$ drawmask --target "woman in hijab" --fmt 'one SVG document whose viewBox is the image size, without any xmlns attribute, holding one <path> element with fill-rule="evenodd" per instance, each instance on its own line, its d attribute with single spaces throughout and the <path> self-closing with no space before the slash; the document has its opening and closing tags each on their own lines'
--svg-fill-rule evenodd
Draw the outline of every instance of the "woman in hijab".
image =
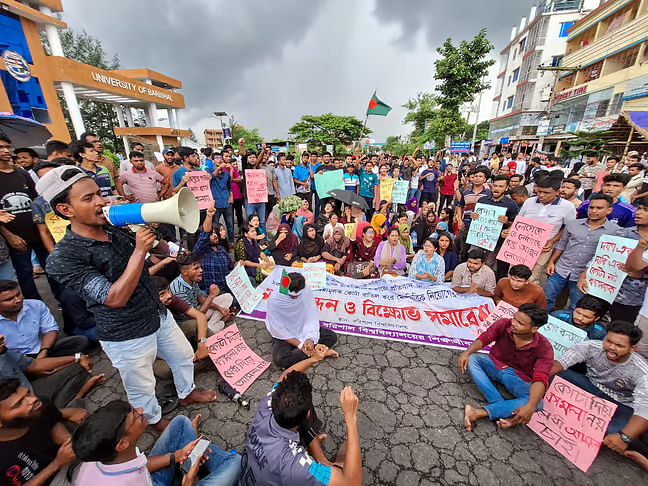
<svg viewBox="0 0 648 486">
<path fill-rule="evenodd" d="M 408 224 L 411 226 L 414 219 L 418 212 L 418 201 L 417 199 L 413 197 L 406 202 L 406 212 L 408 219 Z"/>
<path fill-rule="evenodd" d="M 381 213 L 377 213 L 373 215 L 371 221 L 371 225 L 374 230 L 376 237 L 380 242 L 385 231 L 386 216 Z"/>
<path fill-rule="evenodd" d="M 422 215 L 413 223 L 412 230 L 416 232 L 417 236 L 417 244 L 414 246 L 417 251 L 421 249 L 424 241 L 435 231 L 436 215 L 431 209 L 429 205 L 422 208 L 424 212 L 425 216 Z"/>
<path fill-rule="evenodd" d="M 444 282 L 445 276 L 445 264 L 444 260 L 439 254 L 434 251 L 437 249 L 437 241 L 430 238 L 423 242 L 423 249 L 416 254 L 410 266 L 409 273 L 409 277 L 415 279 L 440 284 Z"/>
<path fill-rule="evenodd" d="M 299 262 L 304 263 L 313 263 L 319 261 L 321 258 L 321 252 L 324 245 L 324 242 L 321 236 L 317 235 L 314 224 L 308 224 L 304 225 L 304 230 L 302 239 L 296 250 L 295 254 Z"/>
<path fill-rule="evenodd" d="M 389 229 L 387 239 L 379 244 L 374 259 L 374 265 L 378 268 L 380 276 L 387 274 L 395 276 L 403 275 L 406 264 L 406 254 L 405 247 L 399 242 L 399 232 L 397 228 L 393 227 Z"/>
<path fill-rule="evenodd" d="M 242 235 L 237 242 L 234 250 L 236 262 L 240 261 L 253 282 L 260 283 L 264 277 L 262 271 L 272 268 L 274 264 L 268 258 L 260 249 L 256 237 L 257 236 L 256 229 L 245 223 L 241 225 L 241 231 Z"/>
<path fill-rule="evenodd" d="M 374 237 L 376 234 L 372 226 L 365 222 L 362 222 L 358 224 L 358 235 L 355 241 L 350 243 L 347 261 L 347 272 L 350 277 L 359 279 L 368 278 L 374 278 L 378 277 L 378 271 L 374 264 L 374 259 L 380 241 Z"/>
<path fill-rule="evenodd" d="M 307 200 L 303 200 L 302 203 L 302 207 L 296 211 L 296 215 L 305 217 L 307 222 L 313 224 L 314 222 L 314 215 L 309 209 L 309 203 Z"/>
<path fill-rule="evenodd" d="M 448 226 L 446 222 L 441 221 L 436 224 L 436 225 L 434 233 L 432 233 L 430 237 L 436 240 L 438 240 L 440 234 L 442 233 L 446 233 L 450 234 L 448 231 Z"/>
<path fill-rule="evenodd" d="M 288 368 L 312 355 L 317 344 L 323 344 L 329 348 L 327 356 L 338 357 L 338 353 L 330 348 L 337 342 L 337 336 L 334 332 L 320 326 L 319 313 L 312 290 L 306 286 L 304 276 L 296 272 L 288 273 L 290 282 L 288 295 L 282 294 L 277 290 L 273 291 L 267 302 L 266 327 L 272 338 L 272 348 L 273 362 L 281 368 Z"/>
<path fill-rule="evenodd" d="M 269 249 L 277 265 L 287 266 L 291 266 L 295 258 L 295 251 L 299 243 L 297 236 L 291 233 L 290 226 L 286 223 L 279 224 L 278 233 L 276 239 L 270 244 Z"/>
<path fill-rule="evenodd" d="M 327 263 L 333 265 L 335 274 L 340 275 L 345 264 L 347 257 L 350 244 L 350 240 L 346 237 L 343 229 L 336 227 L 333 231 L 332 236 L 326 241 L 322 251 L 322 256 Z"/>
</svg>

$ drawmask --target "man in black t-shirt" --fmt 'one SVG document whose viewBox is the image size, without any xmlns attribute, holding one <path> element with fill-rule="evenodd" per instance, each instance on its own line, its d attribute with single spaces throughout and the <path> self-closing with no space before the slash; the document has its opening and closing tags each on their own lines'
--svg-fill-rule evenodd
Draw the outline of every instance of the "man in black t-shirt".
<svg viewBox="0 0 648 486">
<path fill-rule="evenodd" d="M 75 457 L 71 444 L 70 434 L 61 421 L 67 420 L 79 423 L 86 419 L 87 411 L 79 409 L 58 409 L 40 400 L 16 379 L 0 379 L 0 484 L 18 486 L 32 481 L 36 484 L 50 484 L 55 476 L 64 477 L 66 467 Z"/>
<path fill-rule="evenodd" d="M 42 299 L 36 288 L 33 278 L 33 269 L 31 261 L 31 251 L 34 250 L 42 267 L 44 268 L 48 254 L 42 242 L 37 228 L 32 219 L 32 212 L 31 208 L 32 200 L 37 197 L 34 181 L 24 169 L 14 167 L 12 161 L 12 154 L 13 146 L 8 138 L 0 133 L 0 207 L 16 217 L 11 222 L 0 225 L 0 232 L 7 242 L 9 247 L 11 259 L 23 294 L 27 299 Z M 52 291 L 57 295 L 57 290 L 53 286 Z"/>
</svg>

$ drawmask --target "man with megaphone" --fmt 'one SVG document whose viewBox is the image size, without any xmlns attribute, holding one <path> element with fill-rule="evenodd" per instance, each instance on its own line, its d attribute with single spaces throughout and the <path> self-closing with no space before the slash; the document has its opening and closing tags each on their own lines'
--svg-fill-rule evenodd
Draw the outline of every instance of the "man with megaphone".
<svg viewBox="0 0 648 486">
<path fill-rule="evenodd" d="M 130 404 L 135 408 L 142 408 L 147 419 L 157 431 L 162 431 L 169 422 L 162 417 L 162 412 L 155 395 L 155 379 L 152 365 L 157 355 L 165 360 L 171 369 L 181 406 L 196 402 L 210 402 L 216 399 L 215 391 L 197 391 L 194 382 L 193 349 L 171 315 L 161 303 L 144 263 L 146 255 L 155 244 L 155 234 L 145 227 L 136 232 L 134 246 L 132 236 L 117 228 L 107 225 L 108 219 L 118 225 L 148 222 L 171 222 L 158 219 L 152 221 L 162 204 L 176 205 L 174 224 L 189 223 L 196 231 L 198 223 L 197 206 L 178 204 L 187 189 L 173 199 L 156 203 L 123 205 L 119 210 L 115 207 L 104 210 L 108 202 L 102 195 L 94 181 L 76 167 L 64 166 L 52 170 L 40 179 L 36 189 L 50 205 L 56 214 L 70 221 L 67 233 L 55 247 L 48 260 L 47 271 L 52 277 L 84 298 L 96 319 L 96 336 L 114 366 L 119 370 Z M 162 213 L 169 212 L 166 205 Z"/>
</svg>

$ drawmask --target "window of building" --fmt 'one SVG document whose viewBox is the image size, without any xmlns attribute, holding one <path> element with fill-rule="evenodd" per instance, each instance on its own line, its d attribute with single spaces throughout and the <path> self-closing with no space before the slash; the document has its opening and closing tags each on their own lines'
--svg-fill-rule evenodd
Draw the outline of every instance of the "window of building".
<svg viewBox="0 0 648 486">
<path fill-rule="evenodd" d="M 519 45 L 519 49 L 520 53 L 524 52 L 526 47 L 527 42 L 527 38 L 526 37 L 521 41 L 520 41 Z"/>
<path fill-rule="evenodd" d="M 511 96 L 507 98 L 506 104 L 506 108 L 509 109 L 513 106 L 514 96 Z"/>
<path fill-rule="evenodd" d="M 510 74 L 508 77 L 507 86 L 510 86 L 511 85 L 512 77 Z"/>
<path fill-rule="evenodd" d="M 599 62 L 594 64 L 587 67 L 583 70 L 584 76 L 583 82 L 588 82 L 597 79 L 601 76 L 601 72 L 603 64 L 603 60 Z"/>
<path fill-rule="evenodd" d="M 616 115 L 620 113 L 623 101 L 624 92 L 620 93 L 615 93 L 611 101 L 608 106 L 608 110 L 607 115 L 610 116 Z"/>
<path fill-rule="evenodd" d="M 561 38 L 568 37 L 569 33 L 568 34 L 568 29 L 571 28 L 574 23 L 573 21 L 569 22 L 564 22 L 560 24 L 560 28 L 559 37 Z"/>
<path fill-rule="evenodd" d="M 648 42 L 644 43 L 640 50 L 641 50 L 640 58 L 638 63 L 642 64 L 648 61 Z"/>
<path fill-rule="evenodd" d="M 518 50 L 517 51 L 517 46 L 515 49 L 514 47 L 513 58 L 511 59 L 516 59 Z"/>
<path fill-rule="evenodd" d="M 558 0 L 554 2 L 553 11 L 562 11 L 566 10 L 577 9 L 581 7 L 582 0 Z"/>
<path fill-rule="evenodd" d="M 554 67 L 558 67 L 560 64 L 564 56 L 563 55 L 559 55 L 557 56 L 553 56 L 552 59 L 551 66 Z"/>
<path fill-rule="evenodd" d="M 513 78 L 512 81 L 514 82 L 518 80 L 520 71 L 520 68 L 518 68 L 514 70 L 512 74 Z"/>
</svg>

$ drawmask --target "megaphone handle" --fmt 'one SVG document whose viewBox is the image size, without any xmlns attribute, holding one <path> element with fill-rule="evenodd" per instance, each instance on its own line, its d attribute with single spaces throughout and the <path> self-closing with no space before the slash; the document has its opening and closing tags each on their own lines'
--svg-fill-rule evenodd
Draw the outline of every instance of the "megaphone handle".
<svg viewBox="0 0 648 486">
<path fill-rule="evenodd" d="M 130 230 L 134 233 L 136 233 L 140 230 L 146 227 L 150 230 L 156 235 L 156 239 L 153 245 L 153 249 L 154 248 L 159 244 L 159 242 L 163 235 L 157 230 L 153 228 L 149 227 L 145 225 L 141 225 L 129 224 L 128 226 Z"/>
</svg>

